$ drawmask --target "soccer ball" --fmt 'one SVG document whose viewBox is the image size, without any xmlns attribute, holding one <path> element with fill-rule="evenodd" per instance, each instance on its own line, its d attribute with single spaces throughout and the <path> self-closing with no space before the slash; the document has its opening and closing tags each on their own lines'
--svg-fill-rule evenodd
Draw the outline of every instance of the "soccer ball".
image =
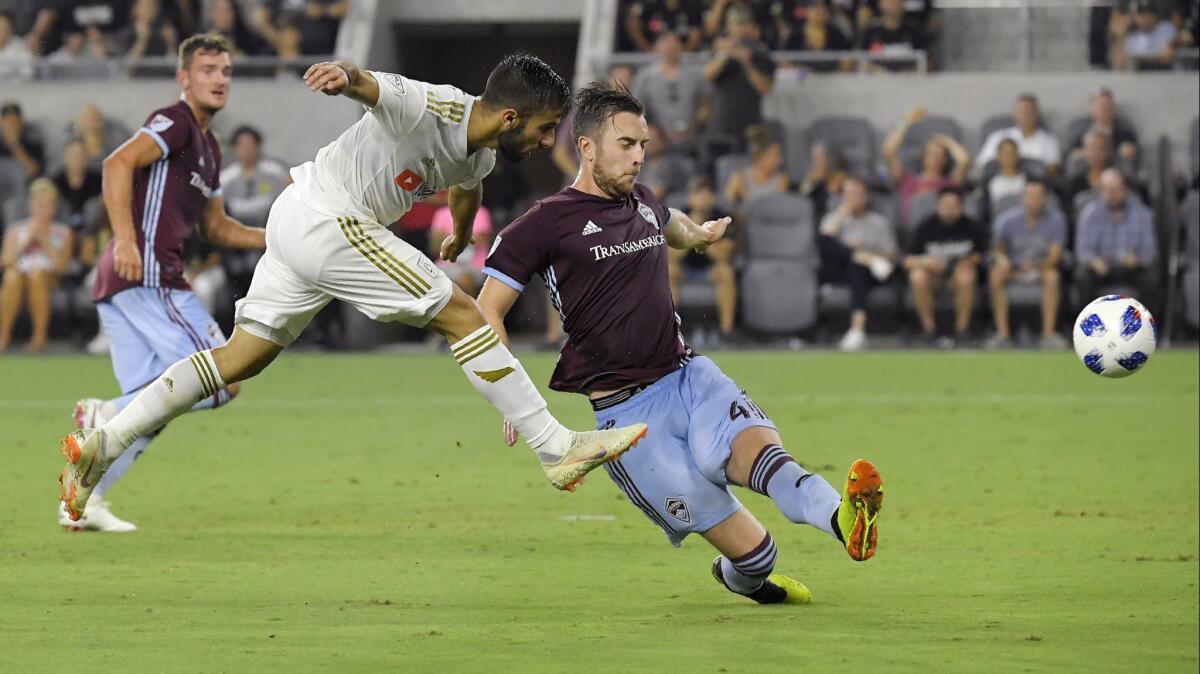
<svg viewBox="0 0 1200 674">
<path fill-rule="evenodd" d="M 1154 352 L 1156 346 L 1157 328 L 1153 315 L 1136 299 L 1120 295 L 1106 295 L 1093 301 L 1082 310 L 1075 322 L 1073 332 L 1074 349 L 1085 366 L 1098 375 L 1109 378 L 1121 378 L 1131 375 L 1145 365 Z"/>
</svg>

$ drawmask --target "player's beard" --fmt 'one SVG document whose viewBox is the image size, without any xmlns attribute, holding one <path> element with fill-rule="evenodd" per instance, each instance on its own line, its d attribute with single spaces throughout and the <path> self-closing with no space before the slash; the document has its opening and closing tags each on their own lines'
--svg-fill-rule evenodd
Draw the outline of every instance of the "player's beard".
<svg viewBox="0 0 1200 674">
<path fill-rule="evenodd" d="M 526 123 L 523 121 L 518 127 L 502 132 L 497 139 L 497 146 L 500 153 L 509 161 L 517 164 L 527 157 L 529 153 L 523 150 L 523 133 Z"/>
<path fill-rule="evenodd" d="M 626 188 L 620 180 L 625 176 L 621 175 L 614 177 L 609 175 L 602 167 L 603 155 L 601 152 L 597 152 L 595 163 L 592 168 L 593 180 L 599 189 L 614 199 L 621 200 L 627 198 L 631 192 L 631 188 Z"/>
</svg>

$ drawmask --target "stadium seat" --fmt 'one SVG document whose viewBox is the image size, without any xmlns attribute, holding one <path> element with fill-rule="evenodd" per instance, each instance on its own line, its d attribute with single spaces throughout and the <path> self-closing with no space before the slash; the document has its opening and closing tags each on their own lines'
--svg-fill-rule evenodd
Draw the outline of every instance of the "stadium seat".
<svg viewBox="0 0 1200 674">
<path fill-rule="evenodd" d="M 816 120 L 807 129 L 807 148 L 818 142 L 824 142 L 837 149 L 847 161 L 847 170 L 852 170 L 866 176 L 874 176 L 876 172 L 877 154 L 878 145 L 875 132 L 869 121 L 863 117 L 827 117 Z"/>
<path fill-rule="evenodd" d="M 932 136 L 939 133 L 957 140 L 961 143 L 963 138 L 962 129 L 958 122 L 948 117 L 939 116 L 935 117 L 927 117 L 910 127 L 898 151 L 899 157 L 907 170 L 915 174 L 920 172 L 920 160 L 925 145 Z"/>
<path fill-rule="evenodd" d="M 1185 240 L 1185 252 L 1182 275 L 1184 306 L 1183 314 L 1185 323 L 1193 329 L 1200 328 L 1200 191 L 1192 189 L 1181 208 L 1182 227 Z"/>
<path fill-rule="evenodd" d="M 715 190 L 717 195 L 717 200 L 721 207 L 727 210 L 732 210 L 731 204 L 726 203 L 725 194 L 728 183 L 735 173 L 748 167 L 751 161 L 747 154 L 729 154 L 719 157 L 716 161 L 714 167 Z"/>
<path fill-rule="evenodd" d="M 902 226 L 902 231 L 909 234 L 915 231 L 918 225 L 925 219 L 936 212 L 938 194 L 935 192 L 925 192 L 914 197 L 910 203 L 909 212 L 909 221 Z"/>
<path fill-rule="evenodd" d="M 14 197 L 24 195 L 27 185 L 26 174 L 22 166 L 14 159 L 7 157 L 0 157 L 0 204 Z"/>
<path fill-rule="evenodd" d="M 751 261 L 743 272 L 740 287 L 742 317 L 746 327 L 757 332 L 776 334 L 796 333 L 812 327 L 817 317 L 817 275 L 815 266 L 781 259 L 760 259 Z"/>
<path fill-rule="evenodd" d="M 987 118 L 981 126 L 975 154 L 977 155 L 982 148 L 987 139 L 993 132 L 1014 126 L 1015 121 L 1011 114 L 1005 114 L 997 115 Z"/>
<path fill-rule="evenodd" d="M 750 259 L 781 259 L 809 264 L 816 268 L 815 226 L 813 219 L 813 208 L 809 199 L 792 193 L 779 193 L 760 197 L 747 203 L 745 209 L 747 254 Z"/>
</svg>

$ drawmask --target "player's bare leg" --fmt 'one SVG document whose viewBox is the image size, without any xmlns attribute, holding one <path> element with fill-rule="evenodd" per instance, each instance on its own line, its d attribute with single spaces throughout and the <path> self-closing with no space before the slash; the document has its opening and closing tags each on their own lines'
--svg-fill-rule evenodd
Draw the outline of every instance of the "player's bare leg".
<svg viewBox="0 0 1200 674">
<path fill-rule="evenodd" d="M 229 385 L 255 376 L 269 365 L 282 351 L 282 347 L 235 327 L 233 337 L 223 346 L 193 354 L 175 363 L 149 385 L 120 412 L 100 428 L 76 431 L 62 440 L 60 448 L 68 461 L 60 477 L 61 496 L 71 520 L 79 520 L 92 492 L 109 466 L 139 438 L 151 433 Z"/>
<path fill-rule="evenodd" d="M 571 432 L 551 415 L 544 400 L 517 359 L 512 355 L 493 328 L 488 325 L 474 300 L 457 286 L 453 286 L 453 294 L 446 306 L 427 324 L 427 328 L 445 336 L 450 343 L 452 353 L 472 384 L 503 416 L 525 440 L 537 456 L 548 478 L 556 488 L 572 491 L 589 471 L 618 457 L 638 442 L 647 433 L 645 424 L 601 431 Z"/>
<path fill-rule="evenodd" d="M 852 464 L 841 497 L 822 476 L 810 473 L 800 466 L 783 448 L 779 434 L 770 427 L 751 427 L 742 432 L 734 439 L 730 459 L 726 466 L 726 476 L 732 482 L 768 496 L 788 519 L 794 522 L 809 524 L 833 536 L 843 543 L 849 555 L 857 561 L 864 561 L 874 555 L 877 542 L 877 521 L 883 498 L 883 488 L 878 472 L 870 462 L 859 459 Z"/>
<path fill-rule="evenodd" d="M 703 534 L 704 538 L 722 554 L 713 561 L 712 572 L 715 579 L 732 592 L 746 596 L 761 604 L 791 603 L 806 604 L 811 602 L 811 593 L 803 583 L 791 577 L 772 573 L 777 555 L 777 548 L 772 538 L 759 521 L 746 509 L 742 508 Z"/>
</svg>

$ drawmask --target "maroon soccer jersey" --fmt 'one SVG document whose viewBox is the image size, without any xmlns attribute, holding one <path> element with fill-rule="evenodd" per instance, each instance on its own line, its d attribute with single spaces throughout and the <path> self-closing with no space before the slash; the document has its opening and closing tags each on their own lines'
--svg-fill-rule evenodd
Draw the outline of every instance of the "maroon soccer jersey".
<svg viewBox="0 0 1200 674">
<path fill-rule="evenodd" d="M 487 260 L 484 272 L 520 292 L 536 273 L 543 277 L 568 336 L 549 386 L 558 391 L 583 392 L 613 390 L 662 377 L 679 368 L 692 352 L 683 339 L 670 290 L 667 245 L 662 229 L 671 215 L 644 185 L 635 185 L 632 196 L 618 202 L 567 188 L 541 201 L 500 233 Z"/>
<path fill-rule="evenodd" d="M 93 299 L 99 302 L 131 287 L 161 287 L 179 289 L 190 288 L 183 276 L 183 244 L 201 218 L 209 198 L 220 195 L 219 177 L 221 161 L 219 145 L 211 132 L 202 129 L 186 102 L 182 101 L 153 112 L 139 132 L 149 135 L 164 153 L 159 161 L 135 171 L 133 181 L 132 214 L 143 265 L 143 279 L 139 282 L 127 282 L 115 273 L 113 253 L 115 240 L 109 242 L 99 261 Z"/>
</svg>

